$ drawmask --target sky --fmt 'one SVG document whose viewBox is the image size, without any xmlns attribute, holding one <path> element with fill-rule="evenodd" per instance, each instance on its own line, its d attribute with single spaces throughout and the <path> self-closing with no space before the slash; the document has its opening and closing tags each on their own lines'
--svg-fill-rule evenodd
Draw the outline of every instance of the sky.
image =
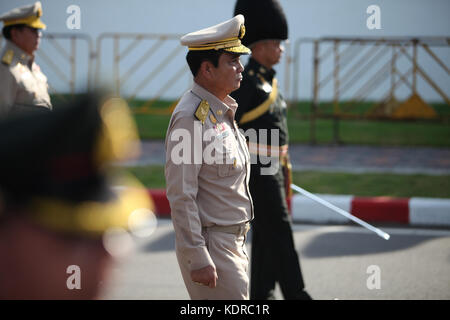
<svg viewBox="0 0 450 320">
<path fill-rule="evenodd" d="M 170 34 L 177 36 L 159 47 L 149 59 L 136 66 L 135 71 L 128 77 L 127 72 L 156 41 L 151 39 L 140 43 L 121 60 L 119 75 L 125 78 L 121 89 L 123 94 L 144 97 L 160 93 L 163 97 L 177 98 L 189 87 L 192 80 L 185 64 L 185 48 L 179 48 L 161 70 L 155 70 L 179 45 L 178 36 L 219 23 L 232 17 L 235 1 L 231 0 L 132 0 L 125 1 L 113 0 L 42 0 L 43 12 L 42 20 L 48 25 L 45 33 L 63 33 L 69 35 L 88 35 L 92 41 L 92 49 L 101 46 L 101 53 L 91 67 L 92 78 L 96 73 L 101 81 L 114 84 L 113 51 L 113 38 L 104 38 L 99 44 L 97 40 L 102 33 L 137 33 Z M 285 57 L 293 57 L 295 43 L 300 38 L 312 38 L 332 36 L 351 37 L 445 36 L 450 37 L 450 0 L 387 0 L 383 1 L 367 0 L 281 0 L 289 25 L 289 43 Z M 312 45 L 302 45 L 298 86 L 294 89 L 293 66 L 289 68 L 290 72 L 286 73 L 286 59 L 276 67 L 282 92 L 289 98 L 296 92 L 301 99 L 311 98 L 312 60 Z M 37 61 L 48 77 L 51 85 L 58 91 L 67 91 L 70 86 L 61 79 L 70 77 L 70 66 L 59 49 L 44 40 L 40 48 L 51 59 L 45 59 L 38 54 Z M 423 50 L 419 51 L 419 62 L 437 84 L 450 96 L 450 77 Z M 80 91 L 86 86 L 88 74 L 88 45 L 82 41 L 77 46 L 76 90 Z M 366 22 L 370 15 L 366 11 L 371 4 L 380 7 L 380 29 L 369 29 Z M 73 12 L 66 12 L 72 4 L 80 8 L 80 29 L 68 29 L 67 22 Z M 441 100 L 440 96 L 424 81 L 420 79 L 417 84 L 421 94 L 428 100 Z M 20 0 L 0 1 L 0 13 L 31 2 Z M 434 49 L 440 59 L 450 65 L 450 51 L 448 46 Z M 319 93 L 325 100 L 333 96 L 332 82 Z M 324 62 L 319 72 L 323 78 L 332 70 L 332 64 Z M 119 44 L 122 51 L 130 44 L 132 40 L 124 40 Z M 372 91 L 371 96 L 378 98 L 387 90 Z M 409 91 L 404 85 L 398 95 L 409 96 Z M 70 40 L 62 40 L 61 45 L 69 51 Z M 399 68 L 404 64 L 404 73 L 408 67 L 405 58 L 403 62 L 399 61 Z M 51 64 L 56 65 L 61 71 L 54 71 Z M 371 79 L 369 69 L 364 79 Z M 327 45 L 323 45 L 321 53 L 327 51 Z M 380 65 L 387 61 L 380 58 Z M 383 57 L 388 60 L 389 53 Z M 98 73 L 96 67 L 100 60 Z M 387 82 L 382 87 L 386 90 Z"/>
</svg>

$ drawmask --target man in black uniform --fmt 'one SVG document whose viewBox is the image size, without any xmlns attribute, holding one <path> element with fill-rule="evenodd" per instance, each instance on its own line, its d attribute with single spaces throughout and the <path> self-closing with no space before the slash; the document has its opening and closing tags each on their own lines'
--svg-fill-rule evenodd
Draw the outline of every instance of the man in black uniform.
<svg viewBox="0 0 450 320">
<path fill-rule="evenodd" d="M 305 290 L 298 256 L 294 244 L 290 219 L 288 211 L 287 198 L 290 194 L 290 164 L 288 156 L 288 132 L 286 114 L 286 104 L 279 92 L 273 66 L 279 62 L 284 49 L 282 43 L 289 36 L 286 18 L 278 0 L 267 0 L 255 2 L 248 0 L 238 0 L 235 7 L 235 14 L 243 14 L 246 20 L 246 36 L 242 42 L 251 48 L 252 54 L 244 71 L 240 89 L 232 93 L 232 97 L 238 102 L 239 107 L 236 114 L 236 120 L 241 128 L 248 133 L 251 128 L 258 133 L 256 141 L 250 137 L 249 151 L 258 161 L 252 161 L 250 184 L 250 189 L 254 204 L 254 215 L 252 244 L 250 299 L 272 299 L 276 282 L 278 282 L 285 299 L 312 299 Z M 279 139 L 271 138 L 271 133 L 279 131 Z M 270 172 L 270 167 L 274 168 L 274 160 L 280 165 Z M 261 129 L 266 129 L 267 134 L 263 138 Z M 269 158 L 271 163 L 266 162 Z"/>
</svg>

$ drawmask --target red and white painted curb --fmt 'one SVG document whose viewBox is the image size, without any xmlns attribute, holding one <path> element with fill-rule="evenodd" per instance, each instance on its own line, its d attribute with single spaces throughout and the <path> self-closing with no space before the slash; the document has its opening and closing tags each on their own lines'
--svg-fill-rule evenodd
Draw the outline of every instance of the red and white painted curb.
<svg viewBox="0 0 450 320">
<path fill-rule="evenodd" d="M 412 225 L 441 226 L 450 226 L 450 199 L 418 198 L 367 197 L 360 197 L 340 195 L 317 195 L 323 199 L 367 222 L 372 222 L 395 223 Z M 294 221 L 305 221 L 317 223 L 346 223 L 348 219 L 317 203 L 302 195 L 293 196 L 292 211 Z"/>
<path fill-rule="evenodd" d="M 428 198 L 415 198 L 369 197 L 361 197 L 341 195 L 322 195 L 317 196 L 350 213 L 367 222 L 390 223 L 395 223 L 419 226 L 450 226 L 450 199 Z M 349 220 L 345 217 L 302 195 L 294 195 L 291 203 L 292 217 L 294 222 L 331 223 L 347 223 Z M 170 217 L 170 207 L 164 189 L 149 189 L 149 193 L 152 197 L 155 204 L 155 210 L 157 215 L 161 217 Z"/>
</svg>

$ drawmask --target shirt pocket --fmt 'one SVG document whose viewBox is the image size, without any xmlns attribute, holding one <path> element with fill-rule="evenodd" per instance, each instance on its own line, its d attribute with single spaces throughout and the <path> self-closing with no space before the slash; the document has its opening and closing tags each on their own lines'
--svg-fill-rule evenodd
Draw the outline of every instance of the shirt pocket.
<svg viewBox="0 0 450 320">
<path fill-rule="evenodd" d="M 217 165 L 218 169 L 218 176 L 220 177 L 224 177 L 236 175 L 240 173 L 244 170 L 244 164 L 242 163 L 242 159 L 243 155 L 239 155 L 237 149 L 236 151 L 225 158 L 223 163 Z"/>
<path fill-rule="evenodd" d="M 21 76 L 18 84 L 19 86 L 18 99 L 20 103 L 28 104 L 32 104 L 35 100 L 36 98 L 36 94 L 39 90 L 35 80 L 30 72 L 24 72 Z"/>
<path fill-rule="evenodd" d="M 214 153 L 213 157 L 214 161 L 214 165 L 217 169 L 217 173 L 219 177 L 225 177 L 235 175 L 241 172 L 244 168 L 242 158 L 245 162 L 245 155 L 242 155 L 239 148 L 239 143 L 231 130 L 224 132 L 227 134 L 221 134 L 216 136 L 214 142 Z"/>
<path fill-rule="evenodd" d="M 234 165 L 226 164 L 221 164 L 219 165 L 218 166 L 218 176 L 221 177 L 225 177 L 233 175 L 239 172 L 232 167 Z"/>
</svg>

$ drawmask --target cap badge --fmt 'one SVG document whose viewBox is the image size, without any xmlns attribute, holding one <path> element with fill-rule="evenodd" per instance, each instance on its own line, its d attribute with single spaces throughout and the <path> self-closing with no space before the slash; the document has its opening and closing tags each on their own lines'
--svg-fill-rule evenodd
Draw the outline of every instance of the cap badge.
<svg viewBox="0 0 450 320">
<path fill-rule="evenodd" d="M 238 38 L 241 39 L 244 37 L 246 29 L 245 31 L 245 27 L 244 24 L 241 24 L 239 32 L 239 34 Z"/>
</svg>

